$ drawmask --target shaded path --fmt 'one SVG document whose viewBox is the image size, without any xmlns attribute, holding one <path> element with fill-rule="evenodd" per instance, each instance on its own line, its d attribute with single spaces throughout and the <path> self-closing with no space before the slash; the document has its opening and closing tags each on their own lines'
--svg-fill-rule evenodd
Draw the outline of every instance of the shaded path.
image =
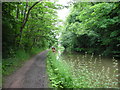
<svg viewBox="0 0 120 90">
<path fill-rule="evenodd" d="M 48 86 L 48 82 L 46 72 L 46 61 L 45 61 L 47 54 L 48 50 L 47 50 L 45 51 L 44 51 L 34 57 L 30 60 L 26 62 L 23 66 L 12 75 L 7 78 L 4 85 L 3 84 L 3 88 L 47 88 Z"/>
</svg>

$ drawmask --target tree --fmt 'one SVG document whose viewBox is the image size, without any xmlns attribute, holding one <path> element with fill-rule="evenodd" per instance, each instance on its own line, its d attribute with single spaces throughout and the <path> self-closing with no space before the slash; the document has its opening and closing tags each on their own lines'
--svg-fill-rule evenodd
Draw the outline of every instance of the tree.
<svg viewBox="0 0 120 90">
<path fill-rule="evenodd" d="M 13 53 L 11 53 L 11 51 L 14 52 L 14 53 L 20 49 L 22 49 L 26 51 L 26 52 L 30 52 L 32 49 L 32 48 L 36 47 L 43 48 L 48 47 L 52 44 L 54 44 L 57 40 L 55 36 L 58 31 L 58 27 L 55 25 L 58 21 L 57 18 L 57 14 L 56 9 L 62 8 L 61 7 L 61 5 L 59 5 L 54 2 L 49 2 L 43 1 L 40 3 L 39 3 L 41 0 L 38 2 L 13 2 L 7 3 L 9 2 L 3 2 L 3 7 L 2 5 L 3 11 L 3 18 L 2 16 L 3 23 L 2 21 L 3 29 L 3 52 L 3 57 L 5 58 L 13 56 Z"/>
<path fill-rule="evenodd" d="M 76 45 L 75 45 L 77 49 L 74 50 L 81 51 L 81 50 L 85 52 L 86 51 L 91 53 L 102 54 L 105 56 L 111 56 L 120 57 L 120 53 L 119 44 L 120 42 L 119 37 L 120 31 L 118 27 L 119 27 L 120 23 L 120 11 L 119 13 L 120 7 L 120 3 L 106 3 L 102 2 L 104 3 L 74 3 L 72 10 L 72 11 L 68 17 L 66 23 L 66 31 L 72 32 L 75 33 L 77 38 L 76 37 L 77 42 L 82 42 L 80 43 L 76 43 Z M 85 43 L 85 38 L 88 40 Z M 85 37 L 83 36 L 87 36 Z M 73 42 L 72 44 L 74 44 Z M 90 39 L 87 39 L 88 38 Z"/>
</svg>

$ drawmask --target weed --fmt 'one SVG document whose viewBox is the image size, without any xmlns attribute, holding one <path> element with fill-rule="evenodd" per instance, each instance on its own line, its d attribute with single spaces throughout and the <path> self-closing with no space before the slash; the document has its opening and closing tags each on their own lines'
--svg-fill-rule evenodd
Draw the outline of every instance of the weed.
<svg viewBox="0 0 120 90">
<path fill-rule="evenodd" d="M 110 67 L 106 68 L 101 64 L 102 60 L 101 56 L 100 54 L 98 60 L 96 57 L 95 59 L 93 58 L 94 54 L 91 55 L 91 57 L 88 62 L 85 62 L 85 60 L 87 57 L 87 53 L 84 55 L 83 56 L 81 61 L 79 57 L 78 56 L 76 60 L 65 60 L 58 58 L 60 59 L 56 59 L 56 55 L 54 53 L 50 52 L 49 51 L 47 62 L 47 69 L 50 81 L 52 87 L 63 88 L 114 88 L 118 87 L 118 69 L 118 62 L 113 57 L 113 66 L 114 70 L 112 76 L 110 73 Z M 99 62 L 96 62 L 97 61 Z"/>
</svg>

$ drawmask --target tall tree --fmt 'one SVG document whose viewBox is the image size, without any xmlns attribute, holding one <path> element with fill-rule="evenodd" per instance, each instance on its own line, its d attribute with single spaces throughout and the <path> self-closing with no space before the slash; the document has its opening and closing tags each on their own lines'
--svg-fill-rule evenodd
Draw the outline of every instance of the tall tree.
<svg viewBox="0 0 120 90">
<path fill-rule="evenodd" d="M 119 13 L 120 7 L 120 3 L 93 3 L 95 4 L 89 3 L 85 3 L 86 2 L 82 3 L 75 3 L 72 9 L 72 11 L 68 17 L 66 23 L 66 31 L 68 31 L 72 33 L 75 33 L 77 38 L 76 39 L 78 43 L 72 42 L 71 43 L 74 48 L 75 51 L 86 52 L 86 51 L 91 53 L 102 54 L 106 56 L 109 56 L 120 57 L 120 48 L 119 50 L 120 45 L 120 41 L 119 37 L 120 31 L 119 27 L 120 23 L 120 11 Z M 63 45 L 64 43 L 66 41 L 63 41 Z"/>
</svg>

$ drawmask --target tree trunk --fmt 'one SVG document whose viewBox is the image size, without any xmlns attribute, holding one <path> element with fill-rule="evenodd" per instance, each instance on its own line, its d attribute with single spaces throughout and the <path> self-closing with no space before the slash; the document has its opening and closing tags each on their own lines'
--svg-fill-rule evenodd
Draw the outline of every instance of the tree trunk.
<svg viewBox="0 0 120 90">
<path fill-rule="evenodd" d="M 40 2 L 41 1 L 43 0 L 38 0 L 40 1 L 36 2 L 29 8 L 27 13 L 26 14 L 24 19 L 23 20 L 22 24 L 20 28 L 20 43 L 21 41 L 22 33 L 27 21 L 28 21 L 28 19 L 30 12 L 34 6 Z M 19 45 L 20 47 L 20 44 Z"/>
</svg>

